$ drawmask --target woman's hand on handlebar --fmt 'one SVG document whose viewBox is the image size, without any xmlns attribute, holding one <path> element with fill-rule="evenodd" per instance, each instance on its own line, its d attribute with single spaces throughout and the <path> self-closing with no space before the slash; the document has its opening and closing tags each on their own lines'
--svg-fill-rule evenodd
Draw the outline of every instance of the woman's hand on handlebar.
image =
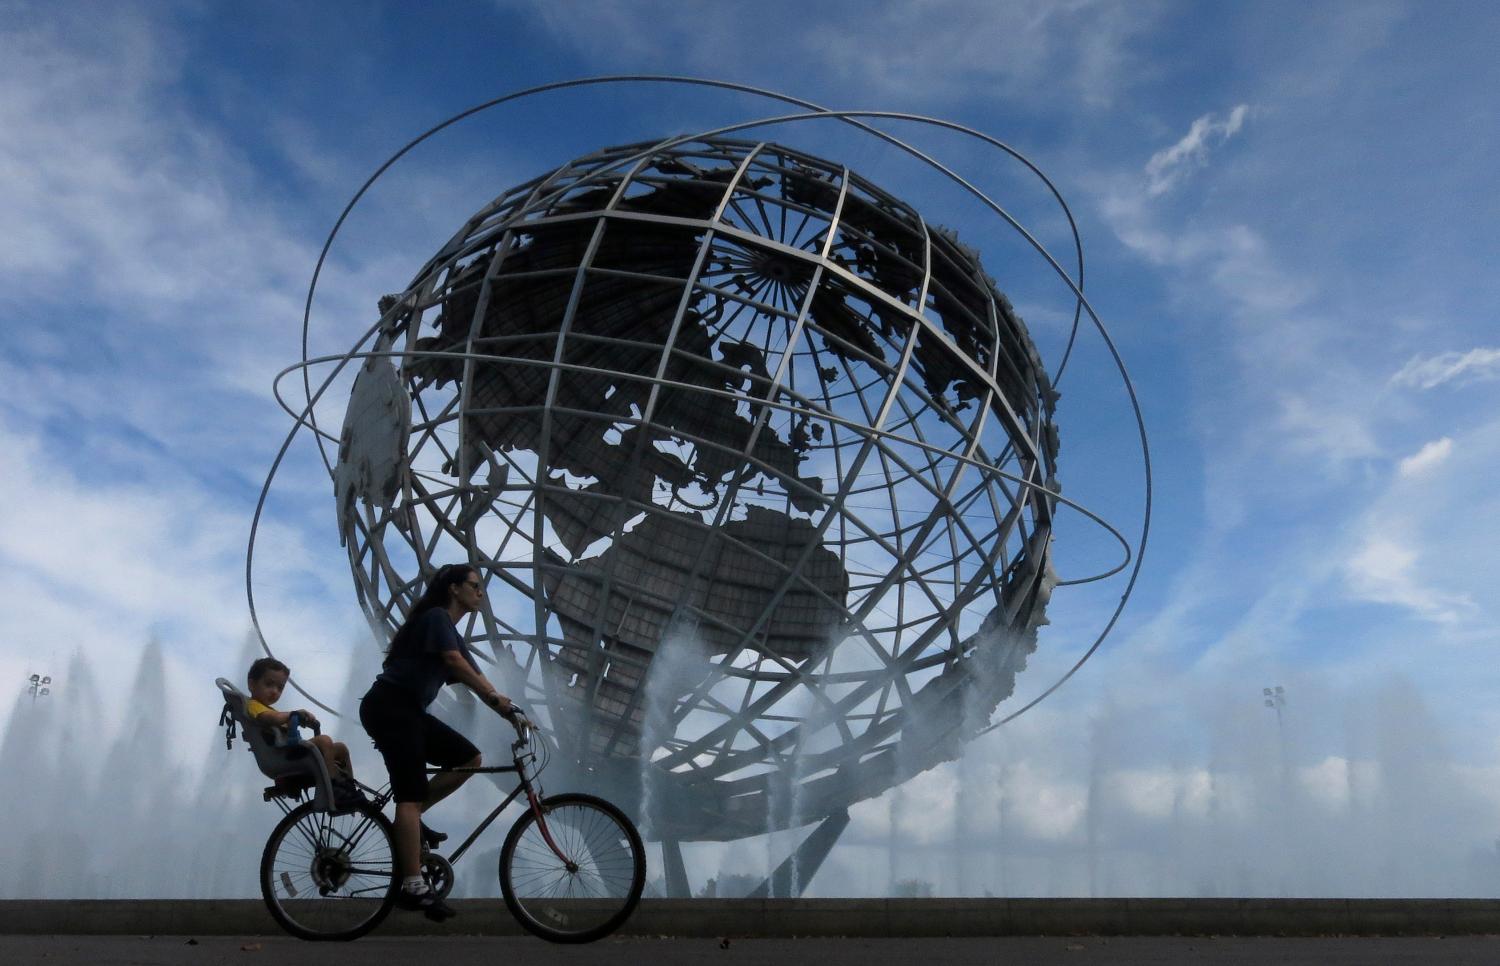
<svg viewBox="0 0 1500 966">
<path fill-rule="evenodd" d="M 485 702 L 499 714 L 510 722 L 520 736 L 525 737 L 526 733 L 532 726 L 522 710 L 508 698 L 497 691 L 493 691 L 484 698 Z"/>
</svg>

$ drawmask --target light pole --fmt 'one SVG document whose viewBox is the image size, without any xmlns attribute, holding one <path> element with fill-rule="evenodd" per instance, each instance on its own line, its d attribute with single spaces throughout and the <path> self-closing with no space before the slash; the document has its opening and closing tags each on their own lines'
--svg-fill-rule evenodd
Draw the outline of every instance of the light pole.
<svg viewBox="0 0 1500 966">
<path fill-rule="evenodd" d="M 1275 711 L 1278 727 L 1278 742 L 1280 751 L 1282 778 L 1285 793 L 1290 793 L 1290 756 L 1284 724 L 1283 710 L 1286 704 L 1285 688 L 1278 686 L 1262 688 L 1265 706 Z"/>
<path fill-rule="evenodd" d="M 27 690 L 31 696 L 34 704 L 36 698 L 50 695 L 51 677 L 34 673 L 29 676 Z"/>
<path fill-rule="evenodd" d="M 1293 841 L 1294 835 L 1292 824 L 1294 820 L 1292 806 L 1292 787 L 1289 750 L 1284 724 L 1283 708 L 1287 705 L 1284 688 L 1278 685 L 1262 689 L 1265 706 L 1275 711 L 1278 729 L 1278 740 L 1280 764 L 1280 784 L 1281 806 L 1279 810 L 1279 830 L 1283 840 L 1282 845 L 1288 870 L 1291 862 L 1295 862 Z M 1282 874 L 1281 888 L 1285 891 L 1288 887 L 1285 869 Z"/>
<path fill-rule="evenodd" d="M 1282 710 L 1286 705 L 1284 687 L 1278 686 L 1263 688 L 1264 706 L 1271 708 L 1275 711 L 1279 730 L 1282 728 L 1283 722 Z"/>
</svg>

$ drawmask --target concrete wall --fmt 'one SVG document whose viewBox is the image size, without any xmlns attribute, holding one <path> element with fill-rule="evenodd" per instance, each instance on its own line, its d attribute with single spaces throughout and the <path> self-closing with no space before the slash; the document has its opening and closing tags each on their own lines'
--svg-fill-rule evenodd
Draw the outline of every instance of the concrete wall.
<svg viewBox="0 0 1500 966">
<path fill-rule="evenodd" d="M 1448 899 L 1091 899 L 683 900 L 647 899 L 619 934 L 682 937 L 745 936 L 769 937 L 808 936 L 907 937 L 1037 935 L 1455 935 L 1500 934 L 1500 900 Z M 0 900 L 0 934 L 255 935 L 280 932 L 259 900 Z M 420 916 L 395 911 L 378 931 L 385 935 L 442 934 L 516 935 L 522 932 L 499 899 L 454 901 L 461 917 L 441 927 Z"/>
</svg>

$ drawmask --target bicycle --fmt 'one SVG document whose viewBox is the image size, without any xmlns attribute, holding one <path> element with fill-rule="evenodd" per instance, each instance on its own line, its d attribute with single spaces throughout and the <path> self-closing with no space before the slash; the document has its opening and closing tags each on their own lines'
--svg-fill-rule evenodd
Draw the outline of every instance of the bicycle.
<svg viewBox="0 0 1500 966">
<path fill-rule="evenodd" d="M 428 770 L 428 775 L 449 772 L 475 774 L 516 773 L 517 785 L 475 828 L 448 858 L 423 848 L 423 876 L 444 899 L 454 886 L 453 866 L 511 803 L 524 795 L 527 807 L 508 832 L 499 856 L 498 875 L 506 906 L 528 932 L 557 944 L 592 942 L 615 931 L 634 911 L 645 884 L 645 849 L 636 827 L 620 808 L 601 798 L 580 792 L 546 796 L 536 778 L 551 759 L 551 748 L 528 721 L 511 745 L 513 765 Z M 277 782 L 264 793 L 285 811 L 266 843 L 260 869 L 261 892 L 272 917 L 290 934 L 306 940 L 354 940 L 376 928 L 393 909 L 399 888 L 393 826 L 382 810 L 393 796 L 388 784 L 378 789 L 359 784 L 369 800 L 338 809 L 320 756 L 316 753 L 279 757 L 269 754 L 259 728 L 245 726 L 242 701 L 239 706 L 241 730 L 263 771 Z M 227 699 L 225 717 L 234 716 L 236 688 L 219 678 Z M 313 798 L 293 807 L 285 802 L 311 789 Z"/>
</svg>

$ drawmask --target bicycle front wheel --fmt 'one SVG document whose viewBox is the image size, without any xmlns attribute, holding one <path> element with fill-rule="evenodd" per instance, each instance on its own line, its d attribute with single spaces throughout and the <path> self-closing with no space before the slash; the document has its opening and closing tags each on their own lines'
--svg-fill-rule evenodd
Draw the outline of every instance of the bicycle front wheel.
<svg viewBox="0 0 1500 966">
<path fill-rule="evenodd" d="M 339 816 L 314 809 L 309 801 L 288 813 L 272 832 L 263 853 L 260 876 L 263 897 L 274 920 L 291 935 L 307 940 L 353 940 L 371 931 L 391 912 L 399 883 L 395 871 L 394 834 L 389 820 L 369 803 Z"/>
<path fill-rule="evenodd" d="M 499 863 L 500 884 L 506 904 L 524 928 L 545 940 L 562 943 L 587 943 L 614 932 L 635 909 L 645 884 L 645 854 L 639 833 L 626 815 L 611 803 L 591 795 L 571 793 L 549 797 L 542 801 L 542 820 L 529 808 L 512 827 L 502 848 Z"/>
</svg>

